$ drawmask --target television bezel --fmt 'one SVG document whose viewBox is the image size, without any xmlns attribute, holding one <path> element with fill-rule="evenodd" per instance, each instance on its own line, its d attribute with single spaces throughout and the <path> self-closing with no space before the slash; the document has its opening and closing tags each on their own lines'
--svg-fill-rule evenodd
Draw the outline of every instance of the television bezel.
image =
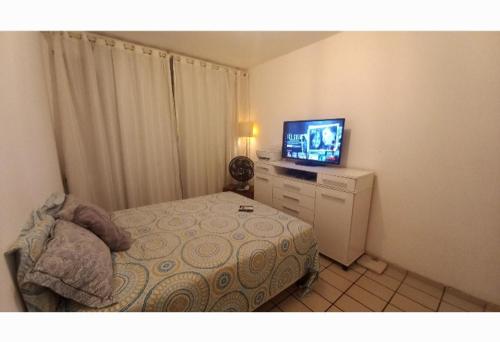
<svg viewBox="0 0 500 342">
<path fill-rule="evenodd" d="M 336 165 L 336 166 L 340 165 L 342 158 L 343 147 L 345 126 L 345 118 L 334 118 L 330 119 L 316 119 L 300 120 L 284 121 L 283 124 L 282 147 L 282 159 L 288 159 L 301 162 L 319 165 Z M 285 128 L 287 123 L 307 122 L 330 121 L 334 121 L 334 120 L 338 121 L 342 121 L 342 133 L 340 141 L 340 150 L 339 155 L 338 162 L 321 161 L 307 159 L 295 158 L 286 156 L 286 146 L 285 142 L 286 137 Z"/>
</svg>

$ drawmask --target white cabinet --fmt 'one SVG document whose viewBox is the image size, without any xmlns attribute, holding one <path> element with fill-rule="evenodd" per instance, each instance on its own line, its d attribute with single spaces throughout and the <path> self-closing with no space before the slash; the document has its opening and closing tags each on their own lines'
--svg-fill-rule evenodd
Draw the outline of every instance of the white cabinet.
<svg viewBox="0 0 500 342">
<path fill-rule="evenodd" d="M 348 255 L 349 249 L 350 229 L 352 214 L 353 199 L 354 195 L 351 193 L 342 192 L 337 190 L 323 189 L 318 187 L 316 193 L 315 226 L 315 230 L 318 241 L 319 249 L 321 253 L 345 265 L 349 265 Z"/>
<path fill-rule="evenodd" d="M 255 200 L 271 206 L 288 214 L 313 224 L 320 252 L 342 264 L 348 266 L 364 253 L 374 174 L 369 171 L 341 168 L 300 166 L 287 161 L 267 162 L 256 162 L 255 190 Z"/>
</svg>

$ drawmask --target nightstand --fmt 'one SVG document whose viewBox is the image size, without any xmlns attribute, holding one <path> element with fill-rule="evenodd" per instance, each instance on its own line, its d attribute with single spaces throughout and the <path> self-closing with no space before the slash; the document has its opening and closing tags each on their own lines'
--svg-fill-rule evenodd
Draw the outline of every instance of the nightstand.
<svg viewBox="0 0 500 342">
<path fill-rule="evenodd" d="M 223 189 L 224 192 L 229 191 L 242 195 L 248 198 L 253 199 L 254 197 L 254 186 L 252 185 L 249 186 L 251 187 L 247 190 L 241 191 L 236 190 L 237 186 L 236 184 L 227 184 L 229 185 L 225 185 Z"/>
</svg>

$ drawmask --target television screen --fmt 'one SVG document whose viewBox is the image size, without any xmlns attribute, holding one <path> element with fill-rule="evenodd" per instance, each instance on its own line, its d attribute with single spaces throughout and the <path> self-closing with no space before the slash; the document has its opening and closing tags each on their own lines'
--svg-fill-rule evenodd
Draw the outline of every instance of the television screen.
<svg viewBox="0 0 500 342">
<path fill-rule="evenodd" d="M 282 157 L 304 161 L 304 164 L 314 164 L 319 163 L 340 164 L 341 150 L 344 125 L 345 119 L 339 119 L 318 120 L 296 121 L 290 121 L 284 122 L 282 153 Z"/>
</svg>

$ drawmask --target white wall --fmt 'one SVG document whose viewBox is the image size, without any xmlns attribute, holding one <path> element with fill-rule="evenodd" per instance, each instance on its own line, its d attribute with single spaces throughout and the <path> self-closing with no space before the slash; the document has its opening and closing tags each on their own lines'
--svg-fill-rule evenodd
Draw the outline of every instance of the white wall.
<svg viewBox="0 0 500 342">
<path fill-rule="evenodd" d="M 345 117 L 350 134 L 345 163 L 347 167 L 375 170 L 377 177 L 371 212 L 367 245 L 368 252 L 413 271 L 486 300 L 500 302 L 500 33 L 378 33 L 348 32 L 339 34 L 250 69 L 250 92 L 251 110 L 259 127 L 257 146 L 280 145 L 283 120 L 315 118 Z"/>
<path fill-rule="evenodd" d="M 50 117 L 49 106 L 45 84 L 40 45 L 41 34 L 34 32 L 0 32 L 0 57 L 0 249 L 1 253 L 0 264 L 0 311 L 16 311 L 22 308 L 3 254 L 17 238 L 21 227 L 28 218 L 31 211 L 43 203 L 46 198 L 54 191 L 62 191 L 62 187 Z"/>
</svg>

